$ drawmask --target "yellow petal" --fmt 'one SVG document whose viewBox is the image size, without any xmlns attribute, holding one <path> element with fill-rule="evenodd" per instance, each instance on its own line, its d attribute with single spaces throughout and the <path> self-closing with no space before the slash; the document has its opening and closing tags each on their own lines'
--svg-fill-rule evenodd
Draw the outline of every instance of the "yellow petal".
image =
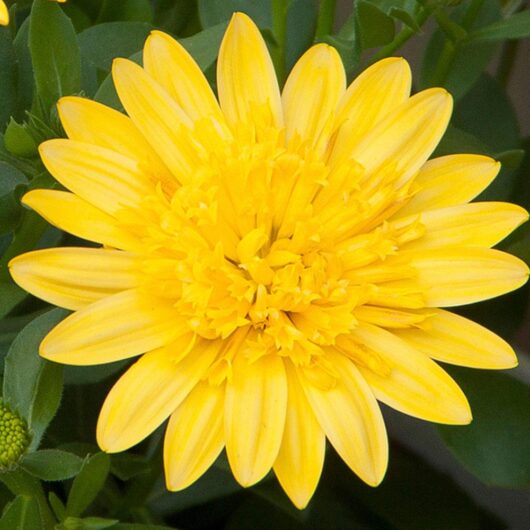
<svg viewBox="0 0 530 530">
<path fill-rule="evenodd" d="M 242 13 L 235 13 L 229 24 L 221 44 L 217 65 L 217 80 L 220 105 L 228 123 L 234 130 L 241 123 L 254 125 L 257 133 L 271 126 L 282 127 L 283 121 L 280 94 L 276 74 L 265 43 L 257 27 L 249 17 Z"/>
<path fill-rule="evenodd" d="M 274 471 L 282 487 L 298 509 L 304 509 L 315 492 L 322 470 L 325 453 L 325 435 L 316 418 L 293 369 L 290 365 L 286 365 L 286 370 L 288 385 L 288 395 L 286 421 L 280 450 L 274 464 Z"/>
<path fill-rule="evenodd" d="M 154 190 L 150 183 L 148 178 L 139 166 L 137 161 L 105 148 L 73 140 L 55 139 L 42 143 L 39 148 L 42 159 L 46 167 L 55 178 L 67 188 L 94 206 L 112 215 L 124 207 L 140 208 L 140 204 L 146 195 L 153 194 Z"/>
<path fill-rule="evenodd" d="M 277 356 L 263 357 L 252 363 L 239 354 L 234 361 L 232 377 L 227 385 L 225 407 L 225 429 L 226 449 L 229 462 L 236 480 L 245 487 L 255 484 L 269 472 L 277 456 L 282 438 L 285 422 L 287 395 L 287 385 L 283 361 Z"/>
<path fill-rule="evenodd" d="M 146 71 L 176 102 L 193 121 L 202 117 L 212 116 L 221 123 L 224 121 L 219 105 L 203 73 L 185 48 L 169 35 L 160 31 L 153 31 L 146 41 L 143 52 L 143 63 Z"/>
<path fill-rule="evenodd" d="M 200 382 L 196 386 L 172 414 L 166 432 L 164 444 L 164 459 L 167 488 L 171 491 L 178 491 L 187 487 L 197 480 L 211 465 L 215 460 L 224 446 L 224 414 L 223 410 L 225 393 L 224 385 L 210 385 L 206 382 Z"/>
<path fill-rule="evenodd" d="M 379 406 L 370 388 L 354 364 L 342 355 L 327 350 L 326 355 L 338 375 L 335 386 L 329 389 L 322 389 L 310 382 L 306 375 L 302 379 L 303 388 L 319 422 L 336 451 L 346 463 L 363 481 L 372 486 L 378 485 L 384 477 L 388 461 L 388 442 L 384 423 Z"/>
<path fill-rule="evenodd" d="M 22 199 L 23 204 L 33 209 L 53 225 L 78 237 L 113 247 L 128 250 L 141 250 L 141 245 L 135 236 L 118 227 L 115 219 L 74 194 L 67 192 L 52 190 L 32 190 L 25 194 Z"/>
<path fill-rule="evenodd" d="M 40 346 L 40 354 L 49 360 L 74 365 L 89 365 L 105 363 L 132 357 L 165 345 L 188 330 L 181 320 L 178 311 L 167 302 L 141 293 L 135 289 L 104 298 L 69 316 L 59 324 L 45 337 Z"/>
<path fill-rule="evenodd" d="M 356 78 L 348 88 L 341 101 L 337 113 L 336 122 L 338 129 L 337 137 L 333 145 L 332 160 L 344 156 L 348 156 L 351 148 L 383 118 L 391 111 L 403 103 L 409 98 L 411 86 L 411 72 L 407 61 L 402 58 L 390 57 L 379 61 L 367 69 Z"/>
<path fill-rule="evenodd" d="M 367 176 L 386 165 L 390 165 L 399 177 L 398 184 L 404 183 L 417 172 L 426 161 L 437 145 L 445 131 L 452 111 L 452 98 L 445 90 L 438 88 L 432 88 L 416 94 L 384 118 L 359 141 L 351 150 L 350 157 L 360 163 L 367 170 Z"/>
<path fill-rule="evenodd" d="M 528 219 L 528 211 L 514 204 L 498 202 L 486 202 L 484 203 L 473 203 L 442 208 L 421 213 L 419 218 L 426 230 L 423 236 L 406 244 L 403 248 L 410 249 L 416 249 L 435 248 L 451 246 L 465 246 L 492 247 L 509 235 L 516 228 Z M 411 217 L 403 218 L 404 223 Z"/>
<path fill-rule="evenodd" d="M 426 307 L 448 307 L 472 303 L 502 295 L 518 288 L 526 282 L 528 277 L 528 268 L 524 262 L 514 256 L 497 250 L 467 247 L 457 248 L 450 248 L 444 249 L 428 249 L 401 253 L 410 257 L 410 264 L 418 272 L 417 281 L 423 293 Z"/>
<path fill-rule="evenodd" d="M 474 322 L 458 315 L 442 310 L 430 309 L 428 318 L 422 325 L 422 329 L 412 329 L 400 330 L 394 333 L 415 349 L 420 351 L 434 359 L 452 364 L 485 369 L 504 369 L 511 368 L 517 365 L 517 358 L 510 345 L 494 333 Z"/>
<path fill-rule="evenodd" d="M 167 181 L 171 179 L 169 171 L 130 119 L 123 114 L 100 103 L 79 97 L 68 96 L 62 98 L 58 101 L 57 106 L 61 122 L 69 138 L 83 142 L 90 143 L 112 150 L 139 161 L 146 166 L 146 170 L 159 180 Z"/>
<path fill-rule="evenodd" d="M 447 424 L 468 424 L 472 419 L 469 405 L 465 396 L 458 386 L 446 372 L 422 353 L 416 350 L 392 333 L 374 326 L 361 325 L 352 332 L 352 337 L 364 347 L 374 351 L 379 358 L 389 369 L 386 373 L 379 371 L 377 373 L 363 366 L 358 367 L 379 400 L 399 411 L 429 421 Z"/>
<path fill-rule="evenodd" d="M 117 92 L 129 116 L 178 181 L 183 182 L 189 181 L 191 173 L 198 163 L 198 150 L 199 146 L 195 145 L 191 136 L 191 121 L 185 113 L 158 83 L 153 80 L 141 67 L 131 61 L 124 59 L 114 59 L 112 73 Z"/>
<path fill-rule="evenodd" d="M 413 181 L 421 190 L 394 216 L 400 218 L 410 214 L 420 213 L 429 210 L 463 204 L 469 202 L 488 186 L 500 171 L 500 163 L 489 157 L 475 154 L 456 154 L 433 159 L 426 162 Z"/>
<path fill-rule="evenodd" d="M 100 413 L 97 426 L 97 440 L 100 447 L 107 452 L 117 452 L 125 450 L 141 441 L 169 417 L 194 387 L 207 369 L 217 353 L 219 345 L 218 341 L 201 341 L 181 361 L 176 360 L 181 356 L 180 348 L 186 348 L 188 344 L 175 344 L 143 355 L 118 381 L 107 396 Z"/>
<path fill-rule="evenodd" d="M 25 253 L 11 260 L 9 264 L 10 272 L 17 284 L 30 293 L 52 304 L 69 309 L 77 310 L 105 297 L 138 286 L 139 281 L 138 268 L 138 258 L 131 254 L 116 250 L 85 248 L 52 248 Z"/>
<path fill-rule="evenodd" d="M 346 81 L 343 64 L 337 51 L 332 47 L 325 44 L 317 44 L 309 49 L 297 62 L 287 80 L 282 95 L 282 101 L 285 117 L 286 136 L 288 141 L 294 137 L 309 142 L 309 146 L 326 146 L 332 127 L 338 103 L 344 93 Z"/>
<path fill-rule="evenodd" d="M 0 0 L 0 25 L 7 26 L 9 23 L 9 14 L 8 9 L 6 5 L 3 0 Z"/>
</svg>

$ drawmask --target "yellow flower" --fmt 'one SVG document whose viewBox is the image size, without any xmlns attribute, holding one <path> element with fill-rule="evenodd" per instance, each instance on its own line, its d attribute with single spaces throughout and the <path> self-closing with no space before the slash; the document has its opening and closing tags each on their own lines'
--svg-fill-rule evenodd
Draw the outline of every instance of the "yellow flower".
<svg viewBox="0 0 530 530">
<path fill-rule="evenodd" d="M 143 68 L 126 59 L 114 61 L 113 79 L 128 116 L 84 98 L 69 97 L 59 100 L 59 113 L 69 139 L 49 140 L 39 147 L 45 166 L 69 191 L 33 190 L 22 201 L 62 230 L 99 244 L 102 248 L 63 248 L 40 250 L 17 257 L 9 264 L 17 284 L 46 301 L 75 311 L 49 333 L 40 346 L 43 358 L 74 365 L 92 365 L 143 355 L 117 382 L 104 403 L 96 431 L 100 447 L 111 453 L 135 446 L 168 418 L 164 455 L 167 486 L 171 491 L 186 488 L 210 467 L 224 447 L 234 475 L 244 487 L 256 483 L 273 468 L 284 490 L 299 509 L 307 504 L 319 482 L 327 438 L 354 473 L 374 487 L 384 478 L 389 444 L 377 399 L 400 411 L 435 423 L 467 424 L 472 417 L 465 395 L 435 360 L 472 367 L 509 368 L 517 362 L 510 345 L 476 323 L 441 309 L 495 297 L 519 287 L 527 280 L 527 265 L 511 255 L 490 248 L 528 218 L 525 209 L 506 203 L 468 203 L 496 177 L 500 163 L 482 155 L 454 155 L 428 160 L 449 122 L 453 102 L 446 91 L 435 87 L 410 97 L 410 70 L 403 58 L 386 58 L 368 69 L 346 89 L 344 70 L 337 51 L 324 43 L 313 46 L 296 64 L 281 95 L 267 48 L 256 26 L 244 14 L 235 14 L 220 48 L 217 77 L 219 104 L 202 73 L 184 49 L 168 35 L 154 30 L 144 46 Z"/>
<path fill-rule="evenodd" d="M 0 26 L 5 26 L 9 24 L 10 19 L 8 9 L 6 4 L 4 0 L 0 0 Z M 67 1 L 65 0 L 52 0 L 57 2 L 58 3 L 63 3 Z"/>
</svg>

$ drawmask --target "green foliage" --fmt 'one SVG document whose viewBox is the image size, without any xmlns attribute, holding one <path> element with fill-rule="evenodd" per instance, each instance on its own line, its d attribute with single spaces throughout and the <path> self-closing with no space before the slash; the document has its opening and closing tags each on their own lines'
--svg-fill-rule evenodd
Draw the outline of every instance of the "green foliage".
<svg viewBox="0 0 530 530">
<path fill-rule="evenodd" d="M 76 35 L 72 22 L 61 10 L 56 4 L 47 0 L 35 0 L 30 17 L 29 43 L 37 92 L 46 108 L 50 109 L 60 96 L 77 93 L 80 89 L 80 58 Z"/>
<path fill-rule="evenodd" d="M 53 449 L 45 449 L 27 454 L 22 460 L 20 465 L 33 476 L 46 481 L 56 481 L 68 479 L 74 477 L 80 470 L 83 464 L 83 460 L 74 454 L 59 450 Z"/>
<path fill-rule="evenodd" d="M 32 497 L 21 495 L 14 498 L 16 499 L 6 506 L 0 520 L 0 530 L 39 530 L 43 528 L 40 517 L 38 504 L 36 500 Z"/>
<path fill-rule="evenodd" d="M 110 459 L 108 455 L 104 453 L 96 453 L 95 455 L 87 457 L 79 473 L 73 482 L 66 505 L 66 512 L 67 516 L 80 516 L 90 505 L 98 495 L 106 480 L 110 470 Z"/>
<path fill-rule="evenodd" d="M 452 428 L 440 426 L 438 430 L 448 447 L 462 463 L 486 484 L 507 487 L 530 488 L 530 417 L 528 413 L 528 403 L 530 403 L 530 386 L 506 374 L 458 369 L 452 369 L 457 380 L 461 385 L 468 398 L 473 411 L 473 422 L 467 426 Z"/>
</svg>

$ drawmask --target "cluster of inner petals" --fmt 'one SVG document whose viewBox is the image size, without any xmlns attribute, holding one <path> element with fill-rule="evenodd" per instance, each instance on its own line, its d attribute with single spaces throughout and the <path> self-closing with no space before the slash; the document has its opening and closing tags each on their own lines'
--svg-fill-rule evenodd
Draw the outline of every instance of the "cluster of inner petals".
<svg viewBox="0 0 530 530">
<path fill-rule="evenodd" d="M 397 221 L 387 221 L 413 194 L 410 184 L 396 185 L 398 175 L 392 166 L 384 166 L 367 180 L 363 167 L 352 160 L 330 161 L 329 150 L 320 154 L 296 137 L 286 142 L 283 129 L 271 127 L 257 138 L 250 129 L 220 140 L 216 126 L 208 127 L 202 122 L 195 130 L 201 132 L 200 144 L 208 143 L 212 148 L 199 154 L 200 164 L 193 178 L 174 187 L 159 181 L 156 194 L 145 198 L 142 215 L 122 213 L 122 224 L 139 235 L 146 253 L 142 262 L 143 285 L 149 292 L 170 299 L 193 333 L 207 339 L 225 338 L 242 353 L 255 358 L 272 353 L 289 358 L 298 365 L 311 365 L 331 346 L 361 363 L 377 368 L 377 357 L 352 344 L 348 336 L 360 320 L 391 327 L 419 326 L 427 316 L 411 310 L 423 307 L 422 293 L 414 283 L 414 270 L 396 254 L 401 245 L 422 236 L 424 230 L 417 216 Z M 209 129 L 211 137 L 203 137 Z"/>
</svg>

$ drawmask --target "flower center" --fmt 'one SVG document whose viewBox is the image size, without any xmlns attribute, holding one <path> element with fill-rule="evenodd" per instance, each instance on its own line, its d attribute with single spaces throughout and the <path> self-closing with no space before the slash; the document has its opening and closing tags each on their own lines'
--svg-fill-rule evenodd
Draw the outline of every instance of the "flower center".
<svg viewBox="0 0 530 530">
<path fill-rule="evenodd" d="M 147 288 L 172 301 L 193 331 L 206 339 L 225 338 L 242 328 L 256 336 L 255 351 L 274 351 L 290 356 L 299 349 L 305 357 L 317 354 L 323 346 L 335 344 L 338 336 L 348 334 L 358 322 L 357 307 L 383 300 L 385 295 L 378 284 L 410 279 L 411 270 L 404 264 L 385 269 L 383 263 L 394 256 L 401 242 L 422 235 L 418 222 L 381 224 L 395 205 L 397 192 L 393 186 L 363 186 L 363 169 L 352 160 L 331 165 L 296 139 L 286 148 L 282 131 L 271 131 L 269 136 L 257 142 L 245 138 L 219 145 L 208 153 L 191 181 L 184 184 L 171 193 L 162 190 L 145 200 L 145 222 L 134 227 L 135 233 L 142 233 L 148 256 L 144 260 Z M 392 168 L 386 168 L 379 177 L 379 185 L 393 177 Z M 408 296 L 418 296 L 409 289 Z"/>
</svg>

